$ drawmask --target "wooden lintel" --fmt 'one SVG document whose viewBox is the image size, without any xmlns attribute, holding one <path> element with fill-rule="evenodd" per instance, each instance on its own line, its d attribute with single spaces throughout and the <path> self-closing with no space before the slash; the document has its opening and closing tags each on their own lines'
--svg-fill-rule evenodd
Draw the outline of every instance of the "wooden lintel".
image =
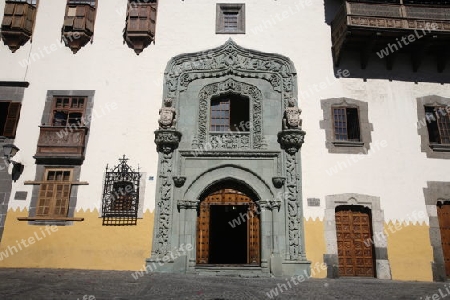
<svg viewBox="0 0 450 300">
<path fill-rule="evenodd" d="M 85 181 L 80 181 L 68 182 L 50 181 L 26 181 L 25 180 L 24 185 L 37 185 L 41 184 L 56 183 L 65 183 L 65 184 L 69 183 L 72 185 L 89 185 L 89 183 Z"/>
<path fill-rule="evenodd" d="M 17 220 L 20 221 L 84 221 L 84 218 L 78 217 L 41 217 L 38 216 L 34 217 L 17 217 Z"/>
</svg>

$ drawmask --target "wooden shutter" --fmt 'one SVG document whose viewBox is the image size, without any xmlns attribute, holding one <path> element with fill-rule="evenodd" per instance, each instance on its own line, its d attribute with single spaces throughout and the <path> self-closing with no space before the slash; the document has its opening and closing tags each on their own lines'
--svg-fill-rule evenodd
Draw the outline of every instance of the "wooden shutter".
<svg viewBox="0 0 450 300">
<path fill-rule="evenodd" d="M 67 169 L 47 169 L 44 179 L 47 182 L 41 184 L 39 194 L 38 203 L 36 211 L 36 216 L 61 217 L 66 217 L 68 213 L 70 197 L 72 174 L 71 170 Z"/>
<path fill-rule="evenodd" d="M 12 102 L 11 104 L 10 102 L 8 109 L 8 113 L 6 121 L 4 128 L 3 133 L 4 136 L 10 138 L 14 138 L 15 136 L 17 126 L 20 114 L 21 103 L 16 103 Z"/>
</svg>

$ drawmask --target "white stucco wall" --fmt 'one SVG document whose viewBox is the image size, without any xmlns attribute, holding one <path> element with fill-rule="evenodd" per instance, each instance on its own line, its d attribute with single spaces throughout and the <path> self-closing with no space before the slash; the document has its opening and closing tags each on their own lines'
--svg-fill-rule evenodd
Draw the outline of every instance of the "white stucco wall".
<svg viewBox="0 0 450 300">
<path fill-rule="evenodd" d="M 306 217 L 324 217 L 325 195 L 345 193 L 359 193 L 380 197 L 386 221 L 403 218 L 415 211 L 425 211 L 423 189 L 428 181 L 450 181 L 450 160 L 428 159 L 420 149 L 420 139 L 415 126 L 417 119 L 416 97 L 435 95 L 450 98 L 449 84 L 423 83 L 378 79 L 335 79 L 331 51 L 330 27 L 325 22 L 324 1 L 305 1 L 242 0 L 246 5 L 246 35 L 215 35 L 216 2 L 210 0 L 184 1 L 179 0 L 159 1 L 156 44 L 148 47 L 138 56 L 123 43 L 122 33 L 125 25 L 126 0 L 99 0 L 93 43 L 85 46 L 75 55 L 66 47 L 59 47 L 61 30 L 65 9 L 65 1 L 40 0 L 33 40 L 12 54 L 6 46 L 0 44 L 0 80 L 28 81 L 31 85 L 26 90 L 15 144 L 21 149 L 20 154 L 26 168 L 19 181 L 13 184 L 12 196 L 17 191 L 29 191 L 27 201 L 10 201 L 11 207 L 29 208 L 32 187 L 23 185 L 23 180 L 33 180 L 35 175 L 34 158 L 44 103 L 48 90 L 95 90 L 94 110 L 101 116 L 92 122 L 86 156 L 81 173 L 81 180 L 88 181 L 90 185 L 79 187 L 78 206 L 85 209 L 100 208 L 103 174 L 106 164 L 115 164 L 124 153 L 130 158 L 130 164 L 155 177 L 154 181 L 146 180 L 145 208 L 153 210 L 157 170 L 157 154 L 155 148 L 153 131 L 157 128 L 158 110 L 161 106 L 163 86 L 163 73 L 169 58 L 182 53 L 206 50 L 221 45 L 230 37 L 243 47 L 265 52 L 282 54 L 293 61 L 298 73 L 299 104 L 303 111 L 303 129 L 308 133 L 302 151 L 304 208 Z M 346 154 L 329 154 L 325 146 L 325 131 L 318 126 L 323 117 L 320 99 L 346 97 L 368 102 L 369 120 L 373 125 L 371 155 L 330 177 L 326 171 L 348 158 Z M 32 53 L 43 53 L 42 58 L 32 62 L 27 69 L 19 64 Z M 321 198 L 321 207 L 311 208 L 306 206 L 306 198 Z M 58 49 L 47 55 L 44 48 L 58 43 Z M 397 66 L 410 73 L 411 68 L 400 61 Z M 117 104 L 117 109 L 108 111 L 107 106 Z M 375 147 L 384 140 L 388 147 Z M 326 88 L 314 88 L 321 83 L 325 83 Z M 224 0 L 219 3 L 233 3 L 237 1 Z M 0 12 L 5 8 L 1 1 Z"/>
</svg>

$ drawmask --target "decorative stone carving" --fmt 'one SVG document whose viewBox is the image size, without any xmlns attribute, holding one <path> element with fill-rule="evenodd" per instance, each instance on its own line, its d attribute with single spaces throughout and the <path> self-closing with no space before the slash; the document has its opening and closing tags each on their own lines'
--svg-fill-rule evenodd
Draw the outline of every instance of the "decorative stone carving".
<svg viewBox="0 0 450 300">
<path fill-rule="evenodd" d="M 301 130 L 296 130 L 292 129 L 290 130 L 284 130 L 279 132 L 278 135 L 278 143 L 280 143 L 282 149 L 284 150 L 291 155 L 294 155 L 301 147 L 304 141 L 305 132 Z"/>
<path fill-rule="evenodd" d="M 186 177 L 182 176 L 173 176 L 173 180 L 176 187 L 178 187 L 178 188 L 183 186 L 186 180 Z"/>
<path fill-rule="evenodd" d="M 286 179 L 285 177 L 273 177 L 272 179 L 273 185 L 277 188 L 281 188 L 283 185 Z"/>
<path fill-rule="evenodd" d="M 212 84 L 206 86 L 200 91 L 199 96 L 200 101 L 199 104 L 198 131 L 193 143 L 192 147 L 196 149 L 205 147 L 208 141 L 208 131 L 207 127 L 208 121 L 209 102 L 212 97 L 231 92 L 250 97 L 251 110 L 250 133 L 220 134 L 219 135 L 210 133 L 210 142 L 212 147 L 227 149 L 265 149 L 266 147 L 262 132 L 262 104 L 261 106 L 262 95 L 261 91 L 256 87 L 246 83 L 236 81 L 232 79 L 227 79 L 226 81 Z M 250 134 L 250 139 L 247 143 L 247 136 Z"/>
<path fill-rule="evenodd" d="M 302 110 L 299 108 L 295 106 L 295 99 L 289 99 L 288 103 L 288 107 L 285 110 L 283 118 L 282 125 L 283 130 L 290 129 L 301 129 L 302 125 L 302 121 L 300 117 Z"/>
<path fill-rule="evenodd" d="M 166 153 L 170 153 L 177 149 L 182 136 L 181 132 L 173 130 L 158 130 L 156 131 L 155 132 L 155 139 L 154 141 L 157 145 L 157 151 L 160 152 Z"/>
<path fill-rule="evenodd" d="M 288 223 L 289 245 L 288 252 L 290 260 L 297 260 L 301 259 L 300 230 L 300 219 L 302 215 L 299 211 L 298 193 L 297 184 L 297 179 L 298 177 L 296 167 L 296 162 L 295 153 L 289 154 L 288 152 L 286 155 L 286 165 L 287 169 L 286 172 L 287 176 L 286 189 L 287 189 L 286 202 L 288 213 Z"/>
<path fill-rule="evenodd" d="M 199 200 L 179 200 L 178 199 L 177 204 L 178 209 L 196 209 L 198 206 L 200 202 Z"/>
<path fill-rule="evenodd" d="M 172 107 L 172 102 L 174 101 L 170 98 L 166 98 L 164 101 L 164 107 L 159 110 L 160 119 L 158 121 L 160 128 L 160 129 L 164 129 L 175 128 L 176 122 L 176 112 L 175 108 Z"/>
<path fill-rule="evenodd" d="M 250 133 L 228 134 L 224 134 L 210 133 L 209 140 L 210 146 L 211 144 L 211 149 L 217 150 L 218 149 L 250 149 Z"/>
<path fill-rule="evenodd" d="M 168 91 L 168 96 L 175 98 L 178 92 L 186 89 L 192 80 L 207 78 L 215 78 L 230 75 L 234 75 L 239 77 L 258 78 L 268 81 L 273 87 L 275 91 L 282 93 L 284 97 L 289 98 L 293 97 L 293 83 L 296 72 L 291 61 L 287 58 L 280 55 L 268 54 L 243 48 L 239 46 L 230 39 L 224 45 L 206 52 L 201 52 L 181 55 L 174 58 L 168 66 L 165 72 L 165 80 Z"/>
</svg>

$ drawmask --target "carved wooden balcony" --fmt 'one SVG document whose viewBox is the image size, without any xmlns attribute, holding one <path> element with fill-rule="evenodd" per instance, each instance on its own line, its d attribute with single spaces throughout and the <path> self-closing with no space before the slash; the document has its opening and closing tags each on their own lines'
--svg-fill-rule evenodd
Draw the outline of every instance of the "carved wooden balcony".
<svg viewBox="0 0 450 300">
<path fill-rule="evenodd" d="M 87 4 L 71 4 L 69 3 L 66 8 L 66 12 L 64 20 L 64 24 L 62 30 L 62 38 L 66 46 L 70 48 L 75 55 L 84 45 L 93 40 L 94 28 L 96 13 L 96 9 L 95 5 Z"/>
<path fill-rule="evenodd" d="M 124 39 L 128 46 L 135 51 L 138 56 L 147 46 L 154 42 L 155 36 L 156 21 L 157 9 L 157 5 L 156 1 L 148 3 L 132 2 L 128 4 L 128 9 L 126 25 L 124 32 Z"/>
<path fill-rule="evenodd" d="M 73 128 L 62 126 L 40 126 L 40 135 L 38 141 L 37 150 L 35 155 L 36 163 L 53 163 L 76 164 L 80 164 L 84 161 L 85 139 L 88 128 L 86 127 L 77 127 Z"/>
<path fill-rule="evenodd" d="M 425 55 L 434 55 L 437 61 L 438 72 L 445 70 L 445 65 L 449 55 L 450 31 L 450 2 L 440 1 L 419 1 L 403 0 L 401 5 L 400 0 L 380 1 L 376 4 L 369 1 L 353 1 L 344 1 L 343 5 L 335 17 L 331 25 L 332 31 L 332 51 L 335 65 L 339 66 L 343 51 L 358 51 L 360 55 L 361 68 L 366 68 L 370 54 L 377 52 L 379 58 L 385 58 L 387 69 L 392 69 L 395 56 L 399 53 L 406 53 L 410 55 L 414 72 L 417 71 Z M 428 3 L 440 3 L 431 5 Z"/>
<path fill-rule="evenodd" d="M 36 14 L 36 6 L 32 4 L 15 2 L 16 1 L 6 1 L 3 20 L 1 26 L 1 38 L 13 53 L 30 40 L 33 31 Z"/>
</svg>

